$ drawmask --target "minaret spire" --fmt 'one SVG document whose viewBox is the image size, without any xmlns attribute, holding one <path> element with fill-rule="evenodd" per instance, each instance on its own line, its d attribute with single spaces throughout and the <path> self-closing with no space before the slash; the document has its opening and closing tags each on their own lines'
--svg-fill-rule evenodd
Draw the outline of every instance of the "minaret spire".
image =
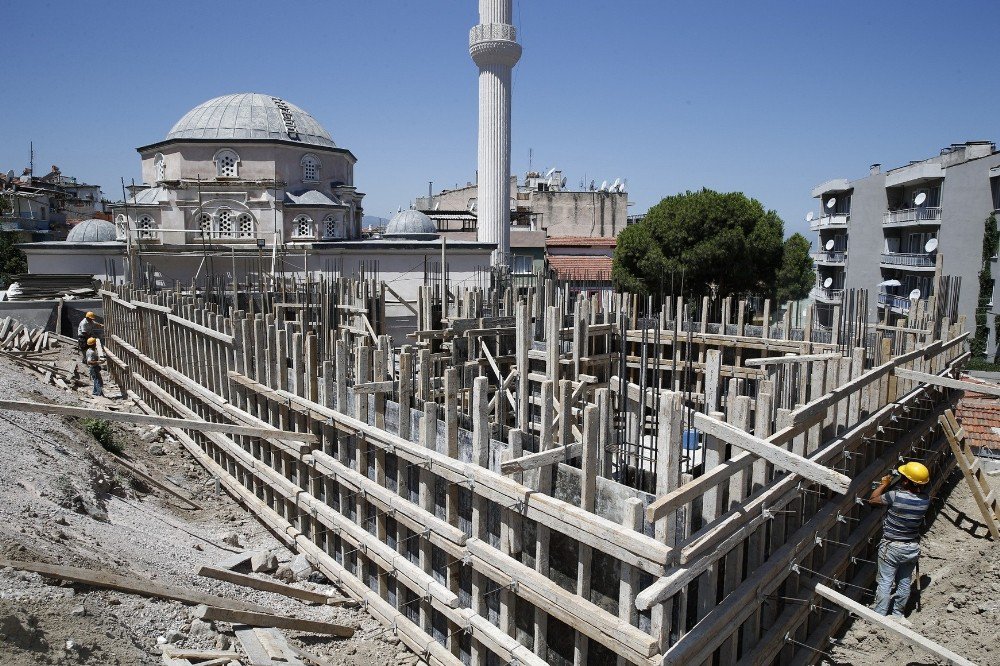
<svg viewBox="0 0 1000 666">
<path fill-rule="evenodd" d="M 479 0 L 480 23 L 472 28 L 470 35 L 470 55 L 479 69 L 478 191 L 477 199 L 478 221 L 477 241 L 497 244 L 491 260 L 494 266 L 508 265 L 510 252 L 511 72 L 521 55 L 521 47 L 516 40 L 516 31 L 512 23 L 512 0 Z"/>
</svg>

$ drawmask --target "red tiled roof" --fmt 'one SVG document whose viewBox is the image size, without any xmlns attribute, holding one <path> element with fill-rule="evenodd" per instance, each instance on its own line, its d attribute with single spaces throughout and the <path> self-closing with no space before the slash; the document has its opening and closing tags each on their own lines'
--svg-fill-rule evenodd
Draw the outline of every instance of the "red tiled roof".
<svg viewBox="0 0 1000 666">
<path fill-rule="evenodd" d="M 961 425 L 965 430 L 972 445 L 995 449 L 1000 449 L 1000 435 L 994 432 L 992 428 L 1000 428 L 1000 398 L 971 391 L 965 391 L 956 408 L 956 416 Z M 985 384 L 989 383 L 970 376 L 961 376 L 962 381 Z"/>
<path fill-rule="evenodd" d="M 586 279 L 611 280 L 612 258 L 604 256 L 597 256 L 547 255 L 548 265 L 556 274 L 559 279 Z"/>
<path fill-rule="evenodd" d="M 570 246 L 593 247 L 616 247 L 616 239 L 613 237 L 597 237 L 570 236 L 566 237 L 546 238 L 546 244 L 550 246 Z"/>
</svg>

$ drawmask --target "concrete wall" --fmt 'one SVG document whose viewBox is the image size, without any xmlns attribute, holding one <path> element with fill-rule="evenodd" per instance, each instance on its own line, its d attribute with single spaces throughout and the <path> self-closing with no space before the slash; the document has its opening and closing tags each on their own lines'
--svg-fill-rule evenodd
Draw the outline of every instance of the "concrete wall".
<svg viewBox="0 0 1000 666">
<path fill-rule="evenodd" d="M 877 315 L 877 305 L 878 283 L 882 281 L 879 263 L 884 241 L 882 225 L 882 217 L 887 208 L 887 199 L 885 187 L 885 173 L 878 173 L 852 182 L 853 190 L 850 220 L 848 226 L 848 251 L 846 264 L 847 274 L 845 280 L 845 289 L 869 289 L 869 315 L 873 320 Z"/>
<path fill-rule="evenodd" d="M 529 207 L 532 213 L 541 216 L 540 222 L 549 237 L 585 236 L 592 237 L 613 237 L 626 226 L 627 208 L 627 193 L 593 192 L 589 191 L 563 192 L 530 192 Z"/>
</svg>

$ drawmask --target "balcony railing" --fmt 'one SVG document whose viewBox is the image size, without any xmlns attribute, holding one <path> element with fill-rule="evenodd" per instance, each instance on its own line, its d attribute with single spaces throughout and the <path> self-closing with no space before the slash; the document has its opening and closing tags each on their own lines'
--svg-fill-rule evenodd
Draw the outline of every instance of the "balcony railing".
<svg viewBox="0 0 1000 666">
<path fill-rule="evenodd" d="M 811 255 L 814 261 L 829 264 L 842 264 L 846 262 L 846 250 L 834 250 L 812 253 Z"/>
<path fill-rule="evenodd" d="M 845 227 L 848 225 L 850 214 L 827 214 L 814 219 L 810 223 L 810 230 L 818 230 L 822 228 L 830 228 Z"/>
<path fill-rule="evenodd" d="M 900 266 L 922 268 L 935 268 L 936 255 L 927 253 L 882 253 L 880 263 L 886 265 Z"/>
<path fill-rule="evenodd" d="M 811 291 L 810 295 L 814 300 L 826 302 L 841 302 L 844 290 L 842 289 L 827 288 L 816 285 Z"/>
<path fill-rule="evenodd" d="M 50 231 L 49 221 L 33 218 L 14 216 L 0 216 L 0 230 L 7 231 L 38 232 Z"/>
<path fill-rule="evenodd" d="M 888 306 L 893 309 L 899 310 L 903 314 L 908 313 L 911 305 L 910 299 L 905 297 L 894 295 L 883 292 L 878 294 L 878 304 L 881 306 Z"/>
<path fill-rule="evenodd" d="M 911 208 L 892 211 L 888 211 L 883 214 L 883 225 L 932 224 L 941 222 L 941 207 L 922 207 L 920 208 Z"/>
</svg>

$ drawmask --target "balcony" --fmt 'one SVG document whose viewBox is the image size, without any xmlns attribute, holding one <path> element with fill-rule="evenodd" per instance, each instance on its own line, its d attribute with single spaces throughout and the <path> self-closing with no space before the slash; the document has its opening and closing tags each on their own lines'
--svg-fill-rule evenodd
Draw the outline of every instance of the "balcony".
<svg viewBox="0 0 1000 666">
<path fill-rule="evenodd" d="M 931 270 L 935 269 L 936 255 L 931 253 L 882 253 L 880 260 L 881 267 L 893 267 L 906 269 Z"/>
<path fill-rule="evenodd" d="M 834 303 L 838 304 L 842 302 L 843 289 L 826 288 L 817 285 L 811 290 L 810 295 L 816 302 L 827 303 Z"/>
<path fill-rule="evenodd" d="M 827 251 L 811 253 L 813 260 L 818 264 L 826 265 L 841 266 L 845 264 L 847 255 L 846 250 L 835 250 L 831 251 Z"/>
<path fill-rule="evenodd" d="M 908 298 L 887 293 L 882 292 L 878 294 L 878 305 L 883 308 L 887 306 L 893 311 L 902 314 L 907 314 L 911 306 L 911 300 Z"/>
<path fill-rule="evenodd" d="M 889 226 L 941 225 L 941 207 L 919 207 L 892 211 L 888 211 L 883 214 L 883 226 Z"/>
<path fill-rule="evenodd" d="M 834 228 L 847 228 L 850 216 L 849 214 L 830 214 L 823 215 L 810 221 L 810 230 L 817 231 L 821 229 Z"/>
</svg>

